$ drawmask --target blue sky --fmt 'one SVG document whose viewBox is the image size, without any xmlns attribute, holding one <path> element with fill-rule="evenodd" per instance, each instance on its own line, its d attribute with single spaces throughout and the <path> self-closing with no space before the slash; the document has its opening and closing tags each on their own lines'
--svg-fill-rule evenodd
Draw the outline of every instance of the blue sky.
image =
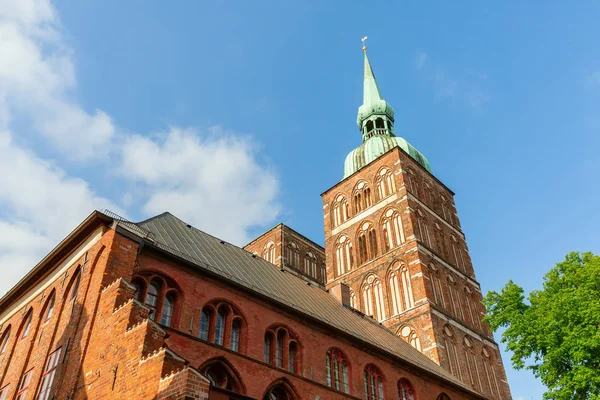
<svg viewBox="0 0 600 400">
<path fill-rule="evenodd" d="M 369 55 L 383 96 L 396 109 L 396 130 L 429 158 L 434 174 L 456 192 L 456 204 L 483 291 L 500 288 L 510 278 L 529 290 L 541 287 L 542 275 L 571 251 L 600 251 L 596 232 L 600 219 L 597 209 L 600 131 L 600 48 L 599 2 L 439 2 L 435 3 L 311 1 L 293 2 L 238 1 L 206 2 L 89 1 L 0 0 L 0 263 L 7 276 L 0 291 L 8 289 L 92 209 L 108 207 L 136 220 L 167 209 L 205 230 L 240 244 L 281 220 L 320 243 L 323 238 L 321 193 L 341 179 L 344 156 L 361 142 L 355 119 L 361 100 L 362 71 L 361 36 L 368 35 Z M 514 399 L 539 399 L 544 388 L 527 372 L 511 370 L 507 353 L 504 358 Z"/>
</svg>

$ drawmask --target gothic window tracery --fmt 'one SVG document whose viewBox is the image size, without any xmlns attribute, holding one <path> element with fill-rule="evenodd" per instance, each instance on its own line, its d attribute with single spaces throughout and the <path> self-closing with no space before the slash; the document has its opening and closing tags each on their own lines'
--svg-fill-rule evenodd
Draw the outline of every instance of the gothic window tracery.
<svg viewBox="0 0 600 400">
<path fill-rule="evenodd" d="M 396 315 L 410 308 L 414 307 L 414 301 L 410 273 L 407 266 L 399 263 L 397 263 L 391 267 L 388 277 L 394 315 Z"/>
<path fill-rule="evenodd" d="M 336 245 L 336 267 L 337 277 L 349 271 L 353 268 L 353 247 L 350 238 L 344 235 L 338 239 L 338 243 Z"/>
<path fill-rule="evenodd" d="M 415 396 L 415 392 L 413 387 L 411 383 L 406 379 L 400 379 L 397 384 L 398 394 L 398 400 L 416 400 Z"/>
<path fill-rule="evenodd" d="M 265 362 L 280 368 L 285 368 L 292 373 L 296 373 L 301 370 L 301 347 L 297 335 L 288 328 L 283 326 L 275 326 L 270 328 L 265 332 L 264 353 L 264 362 Z"/>
<path fill-rule="evenodd" d="M 491 352 L 485 346 L 482 351 L 482 355 L 485 375 L 487 383 L 486 388 L 487 393 L 493 396 L 496 395 L 501 398 L 500 390 L 499 387 L 495 371 L 493 367 L 493 361 Z"/>
<path fill-rule="evenodd" d="M 433 301 L 437 304 L 445 308 L 446 308 L 445 302 L 442 285 L 440 277 L 440 273 L 433 263 L 428 265 L 429 275 L 433 296 Z"/>
<path fill-rule="evenodd" d="M 377 255 L 377 243 L 376 232 L 372 224 L 366 221 L 361 227 L 358 232 L 359 256 L 359 263 L 362 264 L 376 257 Z"/>
<path fill-rule="evenodd" d="M 366 182 L 362 181 L 357 184 L 357 185 L 354 191 L 354 204 L 355 214 L 359 213 L 372 205 L 371 191 Z"/>
<path fill-rule="evenodd" d="M 386 252 L 404 243 L 405 239 L 404 231 L 402 221 L 400 214 L 397 210 L 390 208 L 384 214 L 381 224 L 383 232 L 383 238 L 382 242 Z"/>
<path fill-rule="evenodd" d="M 385 400 L 384 383 L 383 376 L 379 369 L 373 365 L 370 364 L 365 367 L 364 372 L 364 380 L 365 400 Z"/>
<path fill-rule="evenodd" d="M 313 253 L 309 251 L 306 256 L 305 259 L 305 274 L 309 275 L 316 279 L 317 276 L 317 261 L 316 257 Z"/>
<path fill-rule="evenodd" d="M 223 359 L 214 359 L 206 362 L 200 369 L 200 373 L 206 377 L 211 382 L 211 386 L 222 388 L 231 392 L 243 394 L 244 392 L 244 386 L 239 375 L 228 362 Z"/>
<path fill-rule="evenodd" d="M 326 353 L 326 378 L 328 386 L 345 393 L 349 393 L 349 365 L 347 359 L 340 350 L 333 348 Z"/>
<path fill-rule="evenodd" d="M 443 329 L 444 337 L 443 337 L 447 360 L 448 364 L 448 368 L 451 373 L 462 380 L 463 379 L 459 361 L 458 356 L 456 345 L 454 339 L 454 333 L 452 329 L 447 324 Z"/>
<path fill-rule="evenodd" d="M 132 283 L 135 289 L 134 298 L 146 305 L 149 309 L 149 318 L 166 326 L 173 326 L 175 321 L 179 295 L 179 290 L 175 285 L 172 280 L 164 277 L 147 273 L 143 273 L 132 278 Z"/>
<path fill-rule="evenodd" d="M 287 263 L 291 266 L 298 269 L 300 268 L 300 257 L 298 245 L 294 242 L 292 241 L 287 247 Z"/>
<path fill-rule="evenodd" d="M 380 280 L 375 275 L 371 274 L 366 278 L 362 288 L 364 309 L 365 314 L 373 317 L 380 321 L 384 320 L 386 317 L 383 287 Z"/>
<path fill-rule="evenodd" d="M 478 390 L 482 389 L 482 384 L 481 377 L 478 364 L 476 359 L 472 340 L 465 336 L 463 340 L 464 346 L 464 350 L 465 358 L 467 362 L 467 367 L 471 384 Z"/>
<path fill-rule="evenodd" d="M 220 346 L 228 347 L 230 349 L 237 352 L 243 352 L 244 337 L 245 331 L 245 321 L 242 315 L 236 306 L 228 302 L 219 300 L 215 300 L 204 306 L 200 315 L 200 328 L 198 336 L 200 339 L 212 342 Z"/>
<path fill-rule="evenodd" d="M 379 200 L 383 199 L 395 192 L 396 188 L 395 187 L 394 179 L 392 171 L 390 168 L 384 167 L 379 172 L 377 176 L 375 181 Z"/>
<path fill-rule="evenodd" d="M 414 328 L 408 325 L 405 325 L 398 331 L 399 335 L 408 343 L 413 347 L 420 351 L 422 351 L 420 340 Z"/>
<path fill-rule="evenodd" d="M 333 226 L 335 227 L 340 225 L 348 219 L 350 214 L 349 210 L 349 206 L 347 201 L 343 195 L 339 195 L 336 199 L 333 205 L 333 209 L 332 213 L 333 219 Z"/>
<path fill-rule="evenodd" d="M 276 260 L 275 246 L 273 242 L 269 242 L 265 246 L 263 250 L 262 258 L 269 262 L 273 263 L 274 264 Z"/>
</svg>

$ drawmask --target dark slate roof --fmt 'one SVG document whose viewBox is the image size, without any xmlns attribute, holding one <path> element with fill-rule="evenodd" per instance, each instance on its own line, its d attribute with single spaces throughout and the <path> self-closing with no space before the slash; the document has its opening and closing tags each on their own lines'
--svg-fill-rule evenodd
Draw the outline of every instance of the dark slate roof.
<svg viewBox="0 0 600 400">
<path fill-rule="evenodd" d="M 164 213 L 139 223 L 125 223 L 125 226 L 143 228 L 151 233 L 146 237 L 162 250 L 191 262 L 200 269 L 208 270 L 226 279 L 236 283 L 305 314 L 309 315 L 325 324 L 343 331 L 349 336 L 371 344 L 377 348 L 446 379 L 467 390 L 473 391 L 440 366 L 372 319 L 342 306 L 340 302 L 327 292 L 287 272 L 283 272 L 275 266 L 259 257 L 253 257 L 251 253 L 190 226 L 170 213 Z"/>
</svg>

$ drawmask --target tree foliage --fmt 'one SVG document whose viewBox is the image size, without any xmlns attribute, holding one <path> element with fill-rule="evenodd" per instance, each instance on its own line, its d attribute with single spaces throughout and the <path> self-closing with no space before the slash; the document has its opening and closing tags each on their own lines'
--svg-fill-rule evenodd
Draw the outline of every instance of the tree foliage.
<svg viewBox="0 0 600 400">
<path fill-rule="evenodd" d="M 505 327 L 501 340 L 513 354 L 511 360 L 516 369 L 528 368 L 549 388 L 544 395 L 545 399 L 567 400 L 576 399 L 600 399 L 600 257 L 589 253 L 569 253 L 563 262 L 559 263 L 545 275 L 542 290 L 532 291 L 525 302 L 524 289 L 510 280 L 499 293 L 491 291 L 483 298 L 488 311 L 486 319 L 493 331 Z"/>
</svg>

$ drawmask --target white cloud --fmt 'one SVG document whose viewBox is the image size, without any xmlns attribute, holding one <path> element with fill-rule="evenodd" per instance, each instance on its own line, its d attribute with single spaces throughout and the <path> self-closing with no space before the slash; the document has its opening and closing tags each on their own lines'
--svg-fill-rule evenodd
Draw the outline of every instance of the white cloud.
<svg viewBox="0 0 600 400">
<path fill-rule="evenodd" d="M 258 163 L 250 141 L 217 128 L 201 134 L 191 130 L 174 129 L 153 139 L 138 135 L 126 136 L 113 122 L 110 116 L 102 110 L 85 110 L 77 101 L 77 83 L 72 50 L 64 42 L 58 14 L 48 0 L 0 0 L 0 191 L 0 265 L 3 275 L 0 285 L 0 296 L 13 285 L 93 210 L 105 208 L 122 213 L 117 204 L 109 199 L 111 195 L 98 195 L 91 181 L 72 176 L 66 168 L 74 160 L 84 163 L 93 161 L 99 172 L 118 161 L 124 176 L 110 177 L 118 181 L 124 178 L 133 185 L 119 195 L 113 194 L 127 207 L 133 207 L 144 195 L 143 210 L 148 216 L 169 210 L 202 229 L 237 243 L 246 242 L 248 228 L 272 222 L 278 211 L 277 197 L 278 180 L 272 172 Z M 26 148 L 24 143 L 37 143 L 42 137 L 63 155 L 52 162 L 40 158 L 34 149 Z M 40 137 L 27 136 L 29 132 L 37 132 Z M 110 147 L 116 141 L 126 145 Z"/>
<path fill-rule="evenodd" d="M 225 131 L 219 127 L 214 127 L 204 132 L 175 128 L 153 139 L 136 135 L 127 139 L 123 147 L 122 172 L 143 189 L 147 197 L 142 209 L 150 216 L 167 210 L 197 227 L 236 244 L 245 244 L 249 238 L 247 233 L 249 228 L 271 222 L 278 215 L 279 206 L 276 200 L 278 189 L 278 180 L 274 173 L 257 162 L 254 148 L 249 140 Z"/>
<path fill-rule="evenodd" d="M 60 23 L 54 9 L 48 0 L 0 0 L 0 48 L 2 52 L 0 59 L 0 100 L 0 126 L 6 127 L 8 118 L 12 115 L 20 116 L 30 124 L 32 130 L 40 134 L 67 157 L 78 161 L 106 156 L 105 148 L 115 134 L 115 128 L 109 116 L 99 110 L 89 112 L 72 100 L 72 93 L 76 85 L 75 70 L 71 51 L 62 41 Z"/>
<path fill-rule="evenodd" d="M 54 246 L 96 208 L 112 208 L 118 210 L 112 202 L 95 194 L 84 180 L 70 177 L 62 170 L 38 157 L 31 152 L 15 144 L 12 139 L 11 134 L 5 131 L 0 133 L 0 175 L 2 182 L 0 187 L 0 266 L 3 272 L 3 278 L 0 282 L 0 295 L 10 288 Z"/>
</svg>

